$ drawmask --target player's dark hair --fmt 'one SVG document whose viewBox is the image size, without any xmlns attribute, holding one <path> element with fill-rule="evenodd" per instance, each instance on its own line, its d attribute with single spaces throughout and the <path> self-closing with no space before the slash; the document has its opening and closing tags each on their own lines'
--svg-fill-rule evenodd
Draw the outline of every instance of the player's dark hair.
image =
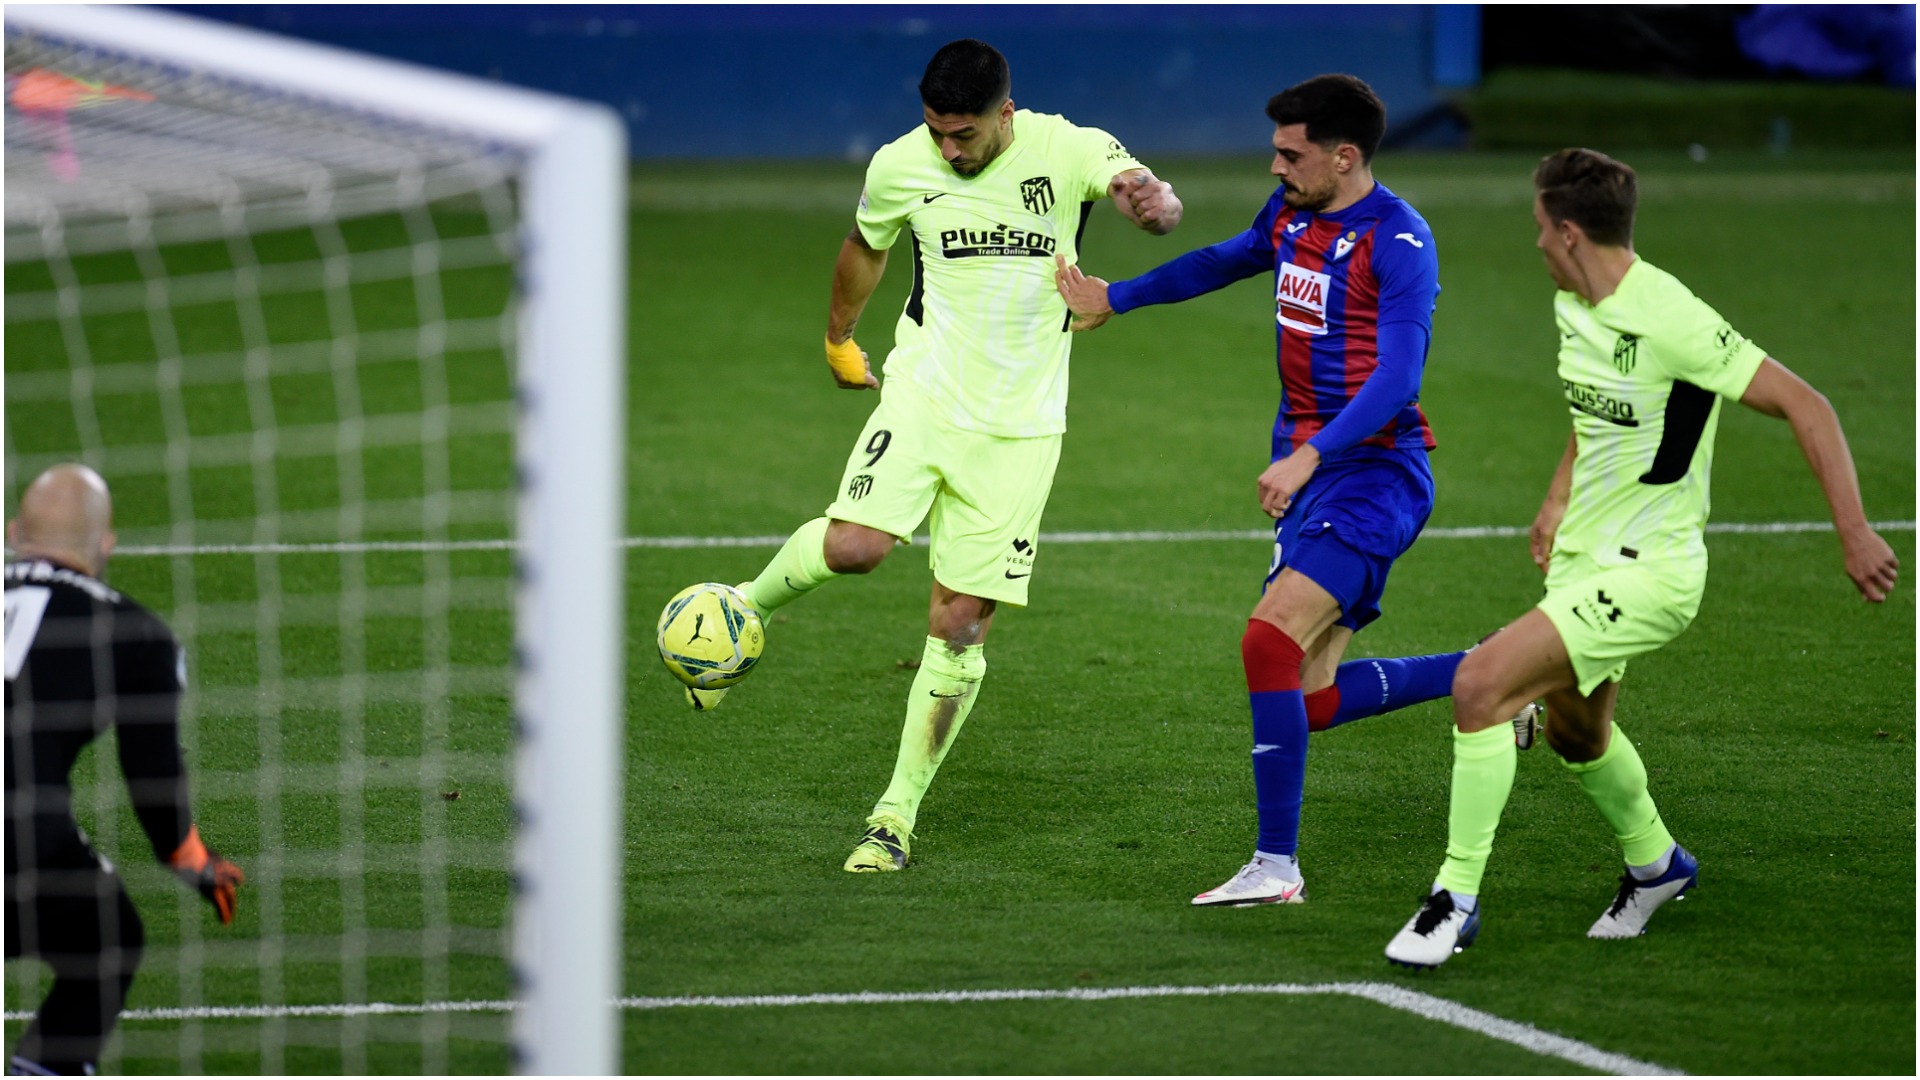
<svg viewBox="0 0 1920 1080">
<path fill-rule="evenodd" d="M 1330 150 L 1343 142 L 1359 147 L 1364 162 L 1370 163 L 1384 135 L 1387 108 L 1366 82 L 1352 75 L 1326 74 L 1303 81 L 1272 97 L 1266 105 L 1266 114 L 1277 126 L 1306 125 L 1306 139 Z"/>
<path fill-rule="evenodd" d="M 929 62 L 919 86 L 922 103 L 936 114 L 981 116 L 998 107 L 1010 94 L 1010 70 L 1004 55 L 986 42 L 968 38 L 952 41 L 940 48 Z"/>
<path fill-rule="evenodd" d="M 1574 221 L 1590 239 L 1599 244 L 1622 247 L 1631 245 L 1633 220 L 1637 204 L 1637 179 L 1633 168 L 1594 150 L 1568 147 L 1542 159 L 1534 171 L 1533 181 L 1547 217 L 1554 222 Z"/>
</svg>

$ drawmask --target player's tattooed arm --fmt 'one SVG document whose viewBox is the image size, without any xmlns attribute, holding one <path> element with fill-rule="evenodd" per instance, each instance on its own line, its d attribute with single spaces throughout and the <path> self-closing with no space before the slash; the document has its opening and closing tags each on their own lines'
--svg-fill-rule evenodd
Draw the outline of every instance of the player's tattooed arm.
<svg viewBox="0 0 1920 1080">
<path fill-rule="evenodd" d="M 1577 437 L 1570 432 L 1566 449 L 1550 483 L 1547 495 L 1529 531 L 1530 554 L 1536 565 L 1543 573 L 1547 571 L 1555 537 L 1566 512 L 1570 496 L 1572 470 L 1577 451 Z"/>
<path fill-rule="evenodd" d="M 1137 227 L 1158 235 L 1165 235 L 1177 227 L 1183 215 L 1183 205 L 1168 183 L 1156 178 L 1150 170 L 1141 168 L 1117 173 L 1109 182 L 1108 193 L 1121 213 Z"/>
<path fill-rule="evenodd" d="M 1899 560 L 1885 540 L 1874 531 L 1866 518 L 1853 459 L 1837 415 L 1827 398 L 1771 357 L 1765 359 L 1740 398 L 1741 403 L 1766 415 L 1787 420 L 1813 473 L 1823 489 L 1842 547 L 1846 572 L 1866 601 L 1883 602 L 1897 583 Z"/>
<path fill-rule="evenodd" d="M 837 384 L 846 389 L 875 389 L 879 384 L 865 355 L 852 340 L 852 334 L 866 305 L 881 280 L 887 261 L 887 250 L 872 248 L 856 226 L 847 236 L 836 261 L 832 284 L 826 342 L 827 359 Z"/>
</svg>

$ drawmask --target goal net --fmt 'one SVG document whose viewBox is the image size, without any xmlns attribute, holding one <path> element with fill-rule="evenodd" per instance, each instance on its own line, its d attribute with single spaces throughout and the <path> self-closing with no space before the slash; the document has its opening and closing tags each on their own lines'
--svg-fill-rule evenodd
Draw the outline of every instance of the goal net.
<svg viewBox="0 0 1920 1080">
<path fill-rule="evenodd" d="M 232 929 L 150 860 L 107 737 L 75 769 L 76 812 L 96 848 L 118 867 L 147 927 L 147 950 L 104 1072 L 609 1072 L 617 1068 L 619 692 L 621 666 L 624 150 L 619 122 L 603 109 L 148 10 L 9 6 L 5 26 L 5 480 L 9 511 L 41 470 L 67 460 L 94 466 L 112 487 L 119 544 L 109 580 L 168 621 L 189 657 L 181 724 L 195 815 L 208 842 L 248 871 Z M 41 967 L 8 964 L 7 1029 L 10 1046 L 48 985 Z"/>
</svg>

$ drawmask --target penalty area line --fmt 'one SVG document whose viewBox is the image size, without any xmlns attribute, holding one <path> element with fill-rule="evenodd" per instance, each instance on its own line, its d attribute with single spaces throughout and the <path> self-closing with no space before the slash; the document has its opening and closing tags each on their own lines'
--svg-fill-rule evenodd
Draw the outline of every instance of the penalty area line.
<svg viewBox="0 0 1920 1080">
<path fill-rule="evenodd" d="M 522 546 L 513 539 L 180 545 L 127 545 L 116 548 L 115 556 L 275 555 L 513 551 Z M 1042 534 L 1041 541 L 1052 544 L 1272 541 L 1271 529 L 1227 530 L 1060 531 Z M 620 546 L 629 549 L 667 550 L 730 548 L 780 548 L 788 538 L 784 535 L 754 536 L 638 536 L 622 538 Z M 1765 535 L 1833 532 L 1830 522 L 1807 521 L 1799 522 L 1738 522 L 1708 523 L 1706 533 L 1718 535 Z M 1421 532 L 1421 539 L 1452 540 L 1524 538 L 1529 530 L 1522 526 L 1432 527 Z M 1914 532 L 1915 521 L 1872 521 L 1871 528 L 1881 532 Z M 912 537 L 912 544 L 926 546 L 930 539 L 924 534 Z"/>
<path fill-rule="evenodd" d="M 652 1011 L 681 1008 L 754 1008 L 841 1005 L 941 1004 L 1049 1001 L 1091 1002 L 1164 998 L 1337 995 L 1358 998 L 1604 1073 L 1619 1075 L 1684 1075 L 1682 1071 L 1614 1052 L 1431 995 L 1383 982 L 1287 983 L 1095 988 L 833 993 L 795 995 L 624 997 L 614 1003 L 623 1010 Z M 435 1002 L 135 1009 L 122 1012 L 121 1019 L 129 1022 L 393 1016 L 462 1013 L 506 1013 L 517 1009 L 517 1002 L 502 1000 Z M 5 1020 L 27 1019 L 30 1013 L 8 1011 Z"/>
</svg>

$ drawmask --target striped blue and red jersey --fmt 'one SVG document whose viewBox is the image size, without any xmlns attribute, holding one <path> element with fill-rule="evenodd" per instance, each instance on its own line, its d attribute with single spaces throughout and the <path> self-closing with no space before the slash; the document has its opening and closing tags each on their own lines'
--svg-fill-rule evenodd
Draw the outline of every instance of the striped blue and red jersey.
<svg viewBox="0 0 1920 1080">
<path fill-rule="evenodd" d="M 1378 182 L 1365 198 L 1334 213 L 1316 213 L 1287 207 L 1278 188 L 1247 231 L 1220 243 L 1190 252 L 1140 276 L 1111 284 L 1108 299 L 1115 312 L 1184 300 L 1264 272 L 1273 273 L 1280 400 L 1273 432 L 1272 460 L 1279 460 L 1310 441 L 1328 459 L 1354 445 L 1426 450 L 1435 447 L 1432 431 L 1417 403 L 1439 289 L 1437 252 L 1429 226 L 1415 209 Z"/>
</svg>

